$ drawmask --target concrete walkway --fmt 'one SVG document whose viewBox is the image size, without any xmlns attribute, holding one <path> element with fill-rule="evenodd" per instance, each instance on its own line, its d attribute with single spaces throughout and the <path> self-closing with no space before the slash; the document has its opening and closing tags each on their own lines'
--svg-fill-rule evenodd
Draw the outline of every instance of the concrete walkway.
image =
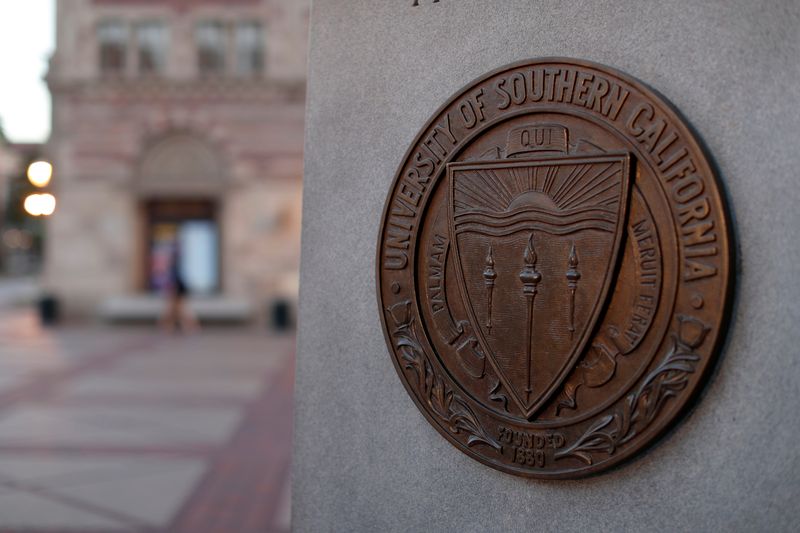
<svg viewBox="0 0 800 533">
<path fill-rule="evenodd" d="M 289 498 L 288 475 L 291 440 L 291 392 L 293 380 L 294 342 L 291 337 L 273 337 L 251 330 L 219 330 L 188 337 L 166 337 L 150 329 L 41 329 L 30 311 L 0 311 L 0 531 L 7 532 L 226 532 L 276 532 L 289 530 Z"/>
</svg>

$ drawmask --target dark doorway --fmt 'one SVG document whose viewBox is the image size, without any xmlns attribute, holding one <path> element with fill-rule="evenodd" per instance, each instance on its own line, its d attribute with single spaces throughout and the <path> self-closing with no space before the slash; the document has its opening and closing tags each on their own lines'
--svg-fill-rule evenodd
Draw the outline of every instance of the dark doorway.
<svg viewBox="0 0 800 533">
<path fill-rule="evenodd" d="M 208 294 L 220 291 L 220 249 L 216 202 L 212 200 L 153 200 L 145 202 L 146 222 L 146 233 L 145 240 L 146 250 L 145 279 L 146 289 L 153 292 L 161 292 L 168 282 L 172 258 L 175 248 L 179 246 L 181 259 L 179 265 L 181 276 L 190 294 Z"/>
</svg>

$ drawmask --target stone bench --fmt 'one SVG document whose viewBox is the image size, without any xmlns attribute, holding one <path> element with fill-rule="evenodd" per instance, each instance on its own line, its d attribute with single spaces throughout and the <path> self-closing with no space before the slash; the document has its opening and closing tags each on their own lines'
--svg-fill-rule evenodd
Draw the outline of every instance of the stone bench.
<svg viewBox="0 0 800 533">
<path fill-rule="evenodd" d="M 157 295 L 129 295 L 110 298 L 99 307 L 99 315 L 101 319 L 111 322 L 151 322 L 156 321 L 163 315 L 166 304 L 165 298 Z M 255 311 L 250 303 L 245 300 L 226 296 L 205 296 L 201 297 L 190 297 L 188 301 L 189 307 L 197 319 L 204 322 L 218 322 L 239 323 L 251 321 L 255 315 Z"/>
</svg>

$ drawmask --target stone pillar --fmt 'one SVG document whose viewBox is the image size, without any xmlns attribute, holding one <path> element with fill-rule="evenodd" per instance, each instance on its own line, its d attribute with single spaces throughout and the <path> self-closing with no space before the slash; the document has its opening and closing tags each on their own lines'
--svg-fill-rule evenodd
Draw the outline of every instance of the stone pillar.
<svg viewBox="0 0 800 533">
<path fill-rule="evenodd" d="M 800 129 L 800 9 L 795 2 L 700 2 L 535 2 L 527 0 L 398 0 L 393 2 L 316 0 L 312 12 L 305 164 L 302 267 L 296 398 L 293 521 L 295 531 L 462 531 L 791 530 L 800 521 L 797 441 L 800 437 L 800 366 L 797 361 L 800 284 L 795 280 L 800 251 L 793 238 L 800 225 L 797 134 Z M 677 106 L 707 145 L 728 195 L 738 251 L 733 314 L 727 340 L 701 399 L 679 423 L 646 453 L 603 475 L 567 482 L 525 480 L 498 472 L 462 455 L 431 427 L 406 393 L 390 359 L 381 326 L 375 290 L 375 250 L 384 202 L 394 175 L 414 137 L 441 104 L 475 78 L 513 61 L 548 55 L 582 58 L 615 67 L 651 85 Z"/>
</svg>

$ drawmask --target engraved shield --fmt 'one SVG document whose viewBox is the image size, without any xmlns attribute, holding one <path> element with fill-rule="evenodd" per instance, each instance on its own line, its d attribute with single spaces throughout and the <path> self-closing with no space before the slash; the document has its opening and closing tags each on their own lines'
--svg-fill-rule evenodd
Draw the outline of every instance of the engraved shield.
<svg viewBox="0 0 800 533">
<path fill-rule="evenodd" d="M 627 209 L 630 184 L 629 157 L 626 153 L 588 156 L 543 157 L 535 160 L 512 159 L 483 162 L 455 163 L 448 165 L 448 202 L 449 224 L 459 288 L 471 321 L 483 349 L 515 403 L 529 419 L 559 387 L 585 349 L 605 305 L 620 252 Z"/>
</svg>

